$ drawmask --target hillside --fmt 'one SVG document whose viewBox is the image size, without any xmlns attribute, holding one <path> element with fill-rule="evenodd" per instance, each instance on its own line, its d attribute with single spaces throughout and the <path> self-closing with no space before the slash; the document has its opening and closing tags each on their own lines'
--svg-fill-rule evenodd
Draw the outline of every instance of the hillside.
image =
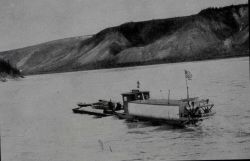
<svg viewBox="0 0 250 161">
<path fill-rule="evenodd" d="M 14 64 L 26 74 L 50 73 L 92 69 L 136 65 L 174 62 L 199 60 L 240 56 L 245 56 L 249 55 L 249 17 L 248 4 L 218 8 L 208 8 L 195 15 L 166 19 L 152 20 L 140 22 L 131 22 L 123 24 L 119 26 L 108 28 L 99 32 L 91 37 L 79 37 L 57 40 L 37 45 L 15 50 L 0 52 L 0 58 L 7 60 Z"/>
</svg>

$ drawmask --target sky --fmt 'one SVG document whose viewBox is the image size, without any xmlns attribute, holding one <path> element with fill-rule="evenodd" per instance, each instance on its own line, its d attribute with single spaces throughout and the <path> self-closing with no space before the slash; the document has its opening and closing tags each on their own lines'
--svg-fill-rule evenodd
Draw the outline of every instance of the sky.
<svg viewBox="0 0 250 161">
<path fill-rule="evenodd" d="M 190 15 L 198 13 L 199 11 L 208 7 L 218 7 L 236 4 L 248 3 L 248 0 L 0 0 L 0 51 L 2 51 L 24 47 L 40 43 L 63 38 L 93 34 L 94 34 L 105 28 L 119 25 L 126 22 L 147 20 L 173 17 Z"/>
</svg>

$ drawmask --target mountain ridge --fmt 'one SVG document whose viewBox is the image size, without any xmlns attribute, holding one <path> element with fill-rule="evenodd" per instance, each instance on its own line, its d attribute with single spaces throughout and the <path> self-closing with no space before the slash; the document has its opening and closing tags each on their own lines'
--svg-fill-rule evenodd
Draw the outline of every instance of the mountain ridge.
<svg viewBox="0 0 250 161">
<path fill-rule="evenodd" d="M 162 63 L 167 63 L 185 61 L 189 61 L 240 56 L 247 56 L 249 53 L 249 19 L 248 4 L 234 5 L 221 8 L 209 8 L 201 11 L 197 14 L 188 16 L 144 21 L 138 22 L 130 22 L 122 24 L 118 26 L 107 28 L 90 37 L 75 37 L 51 41 L 49 42 L 10 51 L 0 52 L 0 58 L 9 60 L 13 64 L 14 64 L 26 74 L 31 74 L 48 73 L 105 68 Z"/>
</svg>

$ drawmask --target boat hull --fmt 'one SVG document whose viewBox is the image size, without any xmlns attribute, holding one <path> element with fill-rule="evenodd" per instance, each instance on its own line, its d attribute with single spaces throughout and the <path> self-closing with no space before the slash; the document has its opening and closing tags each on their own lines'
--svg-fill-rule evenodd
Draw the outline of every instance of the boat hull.
<svg viewBox="0 0 250 161">
<path fill-rule="evenodd" d="M 148 121 L 153 123 L 154 124 L 166 124 L 180 127 L 184 127 L 188 122 L 188 120 L 184 119 L 170 119 L 154 118 L 146 117 L 138 116 L 134 116 L 134 119 L 136 119 L 140 121 Z"/>
<path fill-rule="evenodd" d="M 164 119 L 148 117 L 138 116 L 133 115 L 129 115 L 124 113 L 125 114 L 116 114 L 116 116 L 120 119 L 124 119 L 128 121 L 136 121 L 147 122 L 151 122 L 153 124 L 162 125 L 164 124 L 179 127 L 185 127 L 187 125 L 192 124 L 196 124 L 199 120 L 200 122 L 200 118 L 192 119 L 185 118 L 179 119 Z"/>
<path fill-rule="evenodd" d="M 121 113 L 115 112 L 115 114 L 114 114 L 117 118 L 121 119 L 125 119 L 129 121 L 133 121 L 134 119 L 135 118 L 131 115 L 129 115 L 125 113 Z"/>
</svg>

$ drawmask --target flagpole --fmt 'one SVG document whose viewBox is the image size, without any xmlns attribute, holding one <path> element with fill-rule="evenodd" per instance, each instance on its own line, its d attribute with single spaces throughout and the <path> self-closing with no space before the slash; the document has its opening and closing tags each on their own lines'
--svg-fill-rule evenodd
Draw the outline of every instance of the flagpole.
<svg viewBox="0 0 250 161">
<path fill-rule="evenodd" d="M 187 90 L 187 99 L 189 99 L 189 92 L 188 88 L 187 79 L 185 75 L 186 86 Z"/>
</svg>

